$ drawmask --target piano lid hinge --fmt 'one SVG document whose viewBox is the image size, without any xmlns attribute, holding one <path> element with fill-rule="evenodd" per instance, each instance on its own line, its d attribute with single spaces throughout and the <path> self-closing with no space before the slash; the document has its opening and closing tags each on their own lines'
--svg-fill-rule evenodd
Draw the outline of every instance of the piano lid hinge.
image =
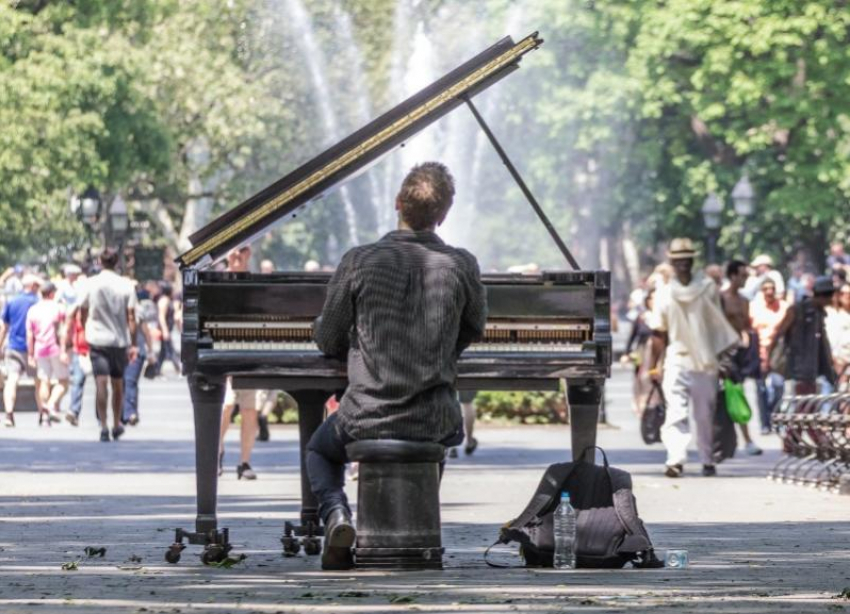
<svg viewBox="0 0 850 614">
<path fill-rule="evenodd" d="M 189 287 L 196 286 L 198 283 L 198 269 L 194 266 L 190 266 L 183 269 L 182 273 L 183 287 Z"/>
</svg>

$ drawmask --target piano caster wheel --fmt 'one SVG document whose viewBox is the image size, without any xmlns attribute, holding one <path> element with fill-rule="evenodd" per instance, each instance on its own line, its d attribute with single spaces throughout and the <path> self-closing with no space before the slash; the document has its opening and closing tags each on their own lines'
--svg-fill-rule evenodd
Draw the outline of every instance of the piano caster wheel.
<svg viewBox="0 0 850 614">
<path fill-rule="evenodd" d="M 281 538 L 281 542 L 283 546 L 283 557 L 293 557 L 297 555 L 300 551 L 301 545 L 297 538 L 290 536 L 285 536 Z"/>
<path fill-rule="evenodd" d="M 302 541 L 304 548 L 305 554 L 311 556 L 315 556 L 321 553 L 321 542 L 319 538 L 315 537 L 304 537 Z"/>
<path fill-rule="evenodd" d="M 165 553 L 165 559 L 168 563 L 172 564 L 176 564 L 180 561 L 181 557 L 182 550 L 185 550 L 185 545 L 181 543 L 173 543 Z"/>
<path fill-rule="evenodd" d="M 221 562 L 225 560 L 229 551 L 229 546 L 213 545 L 208 545 L 201 555 L 201 560 L 204 565 L 213 565 Z"/>
</svg>

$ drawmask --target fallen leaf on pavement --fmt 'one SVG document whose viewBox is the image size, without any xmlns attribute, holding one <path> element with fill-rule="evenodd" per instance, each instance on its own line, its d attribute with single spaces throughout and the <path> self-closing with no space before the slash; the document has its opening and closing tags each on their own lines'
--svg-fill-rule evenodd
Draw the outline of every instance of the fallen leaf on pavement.
<svg viewBox="0 0 850 614">
<path fill-rule="evenodd" d="M 214 564 L 213 566 L 219 568 L 229 569 L 240 563 L 248 557 L 244 554 L 240 554 L 238 557 L 234 558 L 228 556 L 228 557 L 221 561 Z"/>
</svg>

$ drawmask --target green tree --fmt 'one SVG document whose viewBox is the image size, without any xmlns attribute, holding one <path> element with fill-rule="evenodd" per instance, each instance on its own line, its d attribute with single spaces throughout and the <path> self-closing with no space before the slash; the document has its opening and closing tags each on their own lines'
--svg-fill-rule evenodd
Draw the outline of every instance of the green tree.
<svg viewBox="0 0 850 614">
<path fill-rule="evenodd" d="M 107 194 L 122 187 L 139 168 L 164 169 L 169 145 L 168 135 L 158 123 L 157 112 L 138 85 L 142 62 L 126 39 L 110 27 L 124 19 L 121 7 L 141 7 L 144 3 L 113 3 L 113 11 L 85 11 L 96 3 L 80 3 L 80 20 L 69 19 L 69 6 L 65 3 L 19 3 L 13 8 L 6 4 L 0 5 L 0 120 L 0 211 L 0 261 L 23 256 L 61 256 L 81 240 L 81 227 L 69 216 L 69 194 L 94 184 Z"/>
<path fill-rule="evenodd" d="M 655 143 L 649 162 L 659 179 L 655 187 L 655 201 L 661 205 L 664 234 L 686 232 L 698 223 L 699 207 L 707 192 L 716 191 L 727 198 L 742 172 L 747 172 L 756 186 L 759 207 L 748 238 L 750 250 L 764 250 L 786 257 L 799 240 L 820 256 L 828 230 L 844 219 L 850 187 L 848 151 L 850 84 L 846 78 L 850 65 L 847 49 L 850 15 L 844 1 L 670 0 L 645 6 L 629 62 L 630 71 L 640 83 L 643 129 L 641 137 Z M 730 225 L 724 241 L 730 248 L 736 244 L 737 227 Z"/>
</svg>

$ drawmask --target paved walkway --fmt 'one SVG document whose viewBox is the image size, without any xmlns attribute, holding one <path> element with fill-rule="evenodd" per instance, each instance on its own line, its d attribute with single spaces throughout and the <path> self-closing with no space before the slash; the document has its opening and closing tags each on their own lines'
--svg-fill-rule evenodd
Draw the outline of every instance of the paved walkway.
<svg viewBox="0 0 850 614">
<path fill-rule="evenodd" d="M 253 464 L 261 476 L 255 483 L 237 481 L 233 467 L 222 477 L 220 515 L 246 561 L 229 570 L 202 567 L 195 548 L 187 549 L 179 566 L 166 565 L 162 556 L 176 526 L 193 527 L 194 487 L 191 411 L 184 381 L 154 382 L 143 387 L 142 423 L 118 443 L 99 444 L 89 401 L 82 424 L 77 430 L 65 425 L 39 431 L 33 414 L 21 414 L 15 430 L 0 430 L 0 612 L 158 613 L 201 612 L 569 612 L 817 612 L 850 610 L 850 600 L 833 598 L 850 585 L 850 498 L 768 482 L 763 476 L 778 456 L 778 443 L 766 436 L 758 440 L 767 450 L 763 457 L 742 457 L 721 465 L 717 479 L 696 478 L 698 465 L 689 466 L 685 478 L 674 481 L 659 476 L 663 455 L 660 446 L 644 447 L 628 407 L 628 375 L 619 370 L 609 387 L 609 420 L 616 426 L 602 430 L 599 439 L 614 464 L 632 471 L 640 510 L 658 549 L 686 548 L 692 563 L 688 570 L 616 571 L 489 570 L 481 557 L 501 524 L 522 510 L 547 464 L 566 459 L 569 440 L 566 427 L 482 427 L 478 453 L 451 463 L 442 486 L 446 570 L 426 573 L 321 573 L 317 557 L 281 558 L 278 539 L 283 521 L 298 514 L 297 436 L 293 428 L 273 428 L 271 443 L 258 444 Z M 104 558 L 85 558 L 86 546 L 107 548 Z M 230 462 L 238 456 L 235 431 L 227 447 Z M 77 570 L 62 570 L 63 563 L 78 561 Z"/>
</svg>

